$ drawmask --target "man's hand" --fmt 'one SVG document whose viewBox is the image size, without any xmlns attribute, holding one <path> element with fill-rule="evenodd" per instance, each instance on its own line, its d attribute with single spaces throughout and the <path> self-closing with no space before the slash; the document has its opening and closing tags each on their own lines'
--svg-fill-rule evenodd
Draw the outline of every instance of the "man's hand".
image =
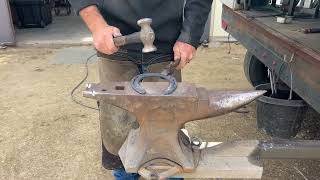
<svg viewBox="0 0 320 180">
<path fill-rule="evenodd" d="M 194 57 L 196 53 L 196 48 L 189 44 L 183 42 L 177 41 L 174 46 L 173 48 L 174 54 L 174 60 L 176 60 L 180 59 L 180 63 L 177 67 L 177 69 L 181 69 L 185 67 Z"/>
<path fill-rule="evenodd" d="M 95 5 L 93 5 L 85 8 L 80 11 L 79 13 L 82 18 L 87 25 L 93 36 L 93 42 L 95 47 L 98 51 L 109 55 L 114 53 L 118 51 L 118 47 L 115 46 L 113 39 L 113 37 L 121 36 L 120 30 L 118 28 L 111 26 L 109 26 L 100 13 L 98 9 Z"/>
<path fill-rule="evenodd" d="M 118 47 L 115 46 L 113 39 L 115 37 L 121 36 L 120 30 L 118 28 L 111 26 L 101 26 L 103 27 L 99 27 L 92 32 L 93 36 L 93 42 L 95 47 L 98 51 L 109 55 L 114 53 L 118 51 Z"/>
</svg>

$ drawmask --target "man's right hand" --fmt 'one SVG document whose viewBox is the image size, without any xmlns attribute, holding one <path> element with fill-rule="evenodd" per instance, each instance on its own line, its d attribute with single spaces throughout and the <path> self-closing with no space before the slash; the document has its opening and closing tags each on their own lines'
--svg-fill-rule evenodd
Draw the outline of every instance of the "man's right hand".
<svg viewBox="0 0 320 180">
<path fill-rule="evenodd" d="M 95 47 L 99 52 L 110 55 L 118 51 L 118 47 L 115 46 L 113 39 L 115 37 L 121 36 L 120 30 L 118 28 L 108 25 L 100 13 L 98 9 L 95 5 L 93 5 L 85 8 L 80 11 L 79 13 L 82 18 L 87 25 L 93 36 L 93 43 Z"/>
<path fill-rule="evenodd" d="M 113 39 L 115 37 L 121 36 L 120 30 L 118 28 L 111 26 L 101 26 L 103 27 L 98 27 L 92 32 L 93 36 L 93 42 L 95 47 L 99 52 L 110 55 L 118 51 L 118 47 L 115 46 Z"/>
</svg>

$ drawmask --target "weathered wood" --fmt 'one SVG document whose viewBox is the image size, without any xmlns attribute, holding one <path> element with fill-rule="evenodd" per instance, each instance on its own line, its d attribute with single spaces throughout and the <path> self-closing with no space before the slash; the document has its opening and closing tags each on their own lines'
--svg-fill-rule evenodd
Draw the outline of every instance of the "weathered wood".
<svg viewBox="0 0 320 180">
<path fill-rule="evenodd" d="M 262 175 L 263 169 L 256 160 L 255 161 L 251 155 L 255 153 L 259 141 L 252 141 L 244 141 L 225 143 L 220 143 L 210 142 L 209 144 L 220 144 L 215 146 L 205 149 L 201 152 L 201 158 L 195 172 L 191 173 L 187 173 L 179 174 L 173 177 L 196 178 L 235 178 L 260 179 Z"/>
</svg>

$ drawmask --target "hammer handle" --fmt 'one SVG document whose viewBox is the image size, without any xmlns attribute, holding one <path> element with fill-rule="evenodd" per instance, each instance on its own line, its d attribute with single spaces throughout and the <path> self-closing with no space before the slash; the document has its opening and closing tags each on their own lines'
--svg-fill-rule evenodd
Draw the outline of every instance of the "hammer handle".
<svg viewBox="0 0 320 180">
<path fill-rule="evenodd" d="M 138 43 L 141 42 L 140 37 L 140 33 L 138 32 L 134 33 L 124 36 L 121 36 L 113 38 L 113 40 L 116 46 L 122 46 L 128 44 Z"/>
</svg>

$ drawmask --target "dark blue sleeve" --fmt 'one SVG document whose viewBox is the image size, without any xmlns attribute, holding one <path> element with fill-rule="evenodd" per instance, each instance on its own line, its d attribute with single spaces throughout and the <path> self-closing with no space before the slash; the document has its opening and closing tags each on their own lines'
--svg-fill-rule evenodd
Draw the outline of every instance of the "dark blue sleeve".
<svg viewBox="0 0 320 180">
<path fill-rule="evenodd" d="M 94 5 L 99 6 L 100 2 L 99 4 L 99 0 L 70 0 L 70 2 L 73 8 L 76 10 L 77 14 L 83 9 L 89 6 Z"/>
<path fill-rule="evenodd" d="M 184 19 L 182 28 L 178 41 L 184 42 L 189 44 L 195 47 L 196 49 L 199 45 L 199 42 L 204 31 L 204 28 L 210 12 L 212 4 L 212 0 L 186 0 L 186 3 L 184 9 Z"/>
</svg>

